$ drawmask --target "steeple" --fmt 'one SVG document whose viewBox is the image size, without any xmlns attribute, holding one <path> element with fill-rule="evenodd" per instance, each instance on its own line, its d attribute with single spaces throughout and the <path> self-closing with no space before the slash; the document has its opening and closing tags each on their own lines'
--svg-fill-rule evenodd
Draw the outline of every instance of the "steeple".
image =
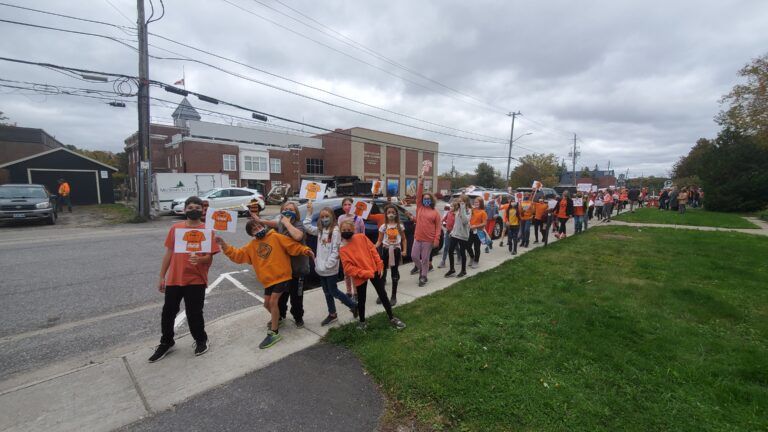
<svg viewBox="0 0 768 432">
<path fill-rule="evenodd" d="M 187 120 L 201 120 L 201 116 L 199 114 L 187 99 L 186 96 L 179 104 L 175 111 L 173 112 L 172 116 L 174 120 L 174 125 L 178 127 L 187 127 Z"/>
</svg>

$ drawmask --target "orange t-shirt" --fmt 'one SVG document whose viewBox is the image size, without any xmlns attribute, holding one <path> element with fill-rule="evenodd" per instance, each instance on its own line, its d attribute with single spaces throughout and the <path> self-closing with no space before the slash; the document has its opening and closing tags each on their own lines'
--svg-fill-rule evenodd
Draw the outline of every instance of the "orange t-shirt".
<svg viewBox="0 0 768 432">
<path fill-rule="evenodd" d="M 186 243 L 186 252 L 199 252 L 203 249 L 201 243 L 206 240 L 205 235 L 202 231 L 194 230 L 185 233 L 182 238 Z"/>
<path fill-rule="evenodd" d="M 216 230 L 223 231 L 227 230 L 228 223 L 232 221 L 232 216 L 227 212 L 222 210 L 218 210 L 213 213 L 212 218 L 214 222 L 214 229 Z"/>
<path fill-rule="evenodd" d="M 534 207 L 532 201 L 522 201 L 520 205 L 520 219 L 525 221 L 533 219 L 534 214 Z"/>
<path fill-rule="evenodd" d="M 575 206 L 574 204 L 574 216 L 583 216 L 584 214 L 584 209 L 583 205 L 581 206 Z"/>
<path fill-rule="evenodd" d="M 534 216 L 536 220 L 543 220 L 548 209 L 548 204 L 545 202 L 536 202 L 534 205 L 535 212 Z"/>
<path fill-rule="evenodd" d="M 567 210 L 568 200 L 564 198 L 560 200 L 559 205 L 558 212 L 557 216 L 562 219 L 568 218 L 567 214 Z"/>
<path fill-rule="evenodd" d="M 60 196 L 68 196 L 70 193 L 70 187 L 68 183 L 67 182 L 63 182 L 59 187 L 58 191 Z"/>
<path fill-rule="evenodd" d="M 474 209 L 473 208 L 472 213 L 470 220 L 470 225 L 483 225 L 486 223 L 487 219 L 487 214 L 484 210 L 478 209 Z"/>
<path fill-rule="evenodd" d="M 182 253 L 175 253 L 175 230 L 179 229 L 198 228 L 186 226 L 186 222 L 180 222 L 173 225 L 170 229 L 165 241 L 165 247 L 173 251 L 169 267 L 165 277 L 166 286 L 208 285 L 208 273 L 211 263 L 194 265 L 189 262 L 189 255 Z M 212 238 L 212 255 L 221 251 L 219 247 Z M 209 255 L 207 253 L 195 252 L 201 256 Z M 202 229 L 203 225 L 198 227 Z M 202 235 L 202 231 L 198 231 Z"/>
</svg>

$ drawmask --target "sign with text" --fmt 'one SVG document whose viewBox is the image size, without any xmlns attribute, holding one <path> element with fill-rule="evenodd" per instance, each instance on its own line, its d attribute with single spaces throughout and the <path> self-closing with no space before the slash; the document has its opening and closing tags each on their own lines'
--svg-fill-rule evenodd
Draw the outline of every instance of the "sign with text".
<svg viewBox="0 0 768 432">
<path fill-rule="evenodd" d="M 587 192 L 591 191 L 592 187 L 592 184 L 590 183 L 578 183 L 577 186 L 577 191 L 583 192 Z"/>
<path fill-rule="evenodd" d="M 557 201 L 553 199 L 551 199 L 547 201 L 548 207 L 549 210 L 554 209 L 557 204 Z"/>
<path fill-rule="evenodd" d="M 367 219 L 372 207 L 372 203 L 367 202 L 357 199 L 352 202 L 352 211 L 355 215 L 364 219 Z"/>
<path fill-rule="evenodd" d="M 205 217 L 206 223 L 206 227 L 217 231 L 236 232 L 238 212 L 234 210 L 222 209 L 216 209 L 208 208 Z"/>
<path fill-rule="evenodd" d="M 422 163 L 422 173 L 425 174 L 428 172 L 429 172 L 433 165 L 431 160 L 424 160 Z"/>
<path fill-rule="evenodd" d="M 531 187 L 533 189 L 537 189 L 537 190 L 542 188 L 542 183 L 539 181 L 534 180 Z"/>
<path fill-rule="evenodd" d="M 571 201 L 573 201 L 573 206 L 576 207 L 582 207 L 583 205 L 583 199 L 581 198 L 575 198 Z"/>
<path fill-rule="evenodd" d="M 323 183 L 316 182 L 307 180 L 302 180 L 300 188 L 300 198 L 312 200 L 317 200 L 322 199 L 325 195 L 327 185 Z"/>
<path fill-rule="evenodd" d="M 176 229 L 175 234 L 174 253 L 210 253 L 212 244 L 213 233 L 211 229 L 201 228 L 203 229 Z"/>
</svg>

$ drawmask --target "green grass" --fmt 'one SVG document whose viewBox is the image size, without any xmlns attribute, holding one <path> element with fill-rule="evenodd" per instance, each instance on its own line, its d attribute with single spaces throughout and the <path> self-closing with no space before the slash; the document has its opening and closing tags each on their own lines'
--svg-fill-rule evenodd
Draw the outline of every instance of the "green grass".
<svg viewBox="0 0 768 432">
<path fill-rule="evenodd" d="M 582 235 L 534 251 L 432 295 L 395 309 L 408 328 L 400 332 L 389 329 L 382 313 L 372 318 L 365 334 L 348 325 L 331 331 L 328 340 L 352 348 L 400 411 L 384 417 L 414 420 L 427 429 L 469 431 L 754 431 L 768 428 L 768 239 L 742 233 L 681 231 L 658 228 L 613 227 L 596 228 Z"/>
<path fill-rule="evenodd" d="M 760 212 L 759 213 L 757 217 L 762 220 L 768 222 L 768 210 L 764 210 Z"/>
<path fill-rule="evenodd" d="M 104 204 L 83 206 L 79 207 L 80 211 L 88 211 L 93 213 L 107 222 L 111 224 L 118 224 L 131 222 L 136 217 L 136 210 L 123 204 L 116 203 L 114 204 Z"/>
<path fill-rule="evenodd" d="M 730 228 L 755 229 L 759 227 L 740 216 L 736 214 L 707 211 L 700 209 L 686 209 L 686 213 L 681 215 L 675 211 L 660 211 L 655 208 L 644 208 L 635 210 L 635 213 L 623 213 L 613 219 L 627 222 L 642 223 L 668 224 Z"/>
</svg>

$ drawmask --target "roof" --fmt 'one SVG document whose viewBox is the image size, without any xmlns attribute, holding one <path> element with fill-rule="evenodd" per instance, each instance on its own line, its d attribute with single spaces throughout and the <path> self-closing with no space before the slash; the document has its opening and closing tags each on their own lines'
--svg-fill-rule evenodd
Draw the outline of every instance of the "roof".
<svg viewBox="0 0 768 432">
<path fill-rule="evenodd" d="M 63 144 L 47 133 L 43 129 L 35 128 L 28 128 L 13 126 L 0 126 L 0 142 L 8 142 L 27 143 L 42 144 L 51 147 L 63 147 Z"/>
<path fill-rule="evenodd" d="M 188 120 L 201 120 L 201 117 L 185 96 L 171 116 L 175 119 Z"/>
<path fill-rule="evenodd" d="M 118 169 L 78 153 L 62 147 L 46 151 L 22 158 L 0 165 L 0 168 L 4 168 L 22 162 L 40 157 L 49 154 L 56 152 L 61 151 L 67 152 L 94 163 L 117 172 Z"/>
</svg>

